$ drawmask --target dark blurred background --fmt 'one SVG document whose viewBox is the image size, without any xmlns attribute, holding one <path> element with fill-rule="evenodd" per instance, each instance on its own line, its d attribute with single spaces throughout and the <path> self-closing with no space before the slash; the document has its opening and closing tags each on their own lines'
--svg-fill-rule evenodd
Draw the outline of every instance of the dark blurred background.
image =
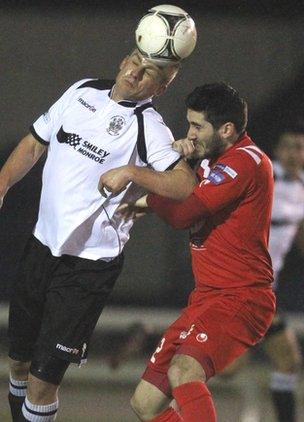
<svg viewBox="0 0 304 422">
<path fill-rule="evenodd" d="M 304 117 L 304 62 L 303 45 L 304 1 L 219 1 L 189 0 L 171 2 L 187 10 L 197 23 L 198 43 L 193 55 L 184 62 L 179 76 L 165 95 L 156 102 L 157 107 L 177 138 L 185 135 L 186 129 L 184 98 L 195 86 L 203 83 L 222 80 L 231 84 L 249 101 L 249 134 L 271 156 L 278 134 Z M 0 100 L 1 122 L 0 164 L 2 164 L 20 139 L 27 133 L 29 125 L 56 100 L 67 87 L 77 80 L 88 77 L 113 78 L 123 57 L 134 47 L 134 32 L 137 21 L 148 8 L 166 1 L 100 1 L 31 1 L 4 1 L 0 2 L 1 54 Z M 133 236 L 126 248 L 126 266 L 110 300 L 110 304 L 181 307 L 185 304 L 187 294 L 193 285 L 187 248 L 187 233 L 174 231 L 155 217 L 150 216 L 138 221 L 133 230 Z M 13 187 L 7 196 L 1 213 L 0 224 L 0 301 L 7 300 L 11 291 L 19 256 L 35 222 L 38 205 L 42 163 L 39 163 L 20 183 Z M 284 284 L 279 293 L 279 301 L 286 310 L 304 311 L 303 278 L 304 271 L 301 256 L 295 250 L 289 256 L 284 275 Z"/>
</svg>

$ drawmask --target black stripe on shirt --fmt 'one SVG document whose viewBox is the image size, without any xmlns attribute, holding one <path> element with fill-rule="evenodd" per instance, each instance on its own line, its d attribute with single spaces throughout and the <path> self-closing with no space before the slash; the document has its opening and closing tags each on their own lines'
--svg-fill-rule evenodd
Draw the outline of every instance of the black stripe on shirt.
<svg viewBox="0 0 304 422">
<path fill-rule="evenodd" d="M 78 89 L 88 87 L 100 90 L 104 90 L 111 89 L 115 82 L 114 80 L 104 79 L 93 79 L 95 80 L 90 80 L 84 83 L 77 88 Z"/>
<path fill-rule="evenodd" d="M 182 158 L 183 157 L 179 157 L 176 161 L 171 164 L 167 169 L 166 167 L 166 171 L 168 170 L 172 170 L 180 161 Z"/>
</svg>

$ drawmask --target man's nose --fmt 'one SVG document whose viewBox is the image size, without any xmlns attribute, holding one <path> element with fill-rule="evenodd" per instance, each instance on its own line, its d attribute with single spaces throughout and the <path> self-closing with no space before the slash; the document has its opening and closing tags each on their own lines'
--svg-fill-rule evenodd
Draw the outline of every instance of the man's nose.
<svg viewBox="0 0 304 422">
<path fill-rule="evenodd" d="M 191 129 L 189 129 L 187 134 L 187 138 L 191 141 L 195 141 L 197 137 L 196 134 L 195 130 Z"/>
<path fill-rule="evenodd" d="M 135 68 L 131 71 L 132 76 L 136 79 L 139 80 L 141 80 L 144 72 L 144 68 L 143 66 L 139 66 Z"/>
</svg>

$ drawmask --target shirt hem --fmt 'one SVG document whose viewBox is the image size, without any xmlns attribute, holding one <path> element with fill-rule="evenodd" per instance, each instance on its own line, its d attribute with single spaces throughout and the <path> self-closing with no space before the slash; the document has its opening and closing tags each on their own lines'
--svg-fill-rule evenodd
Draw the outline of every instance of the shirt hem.
<svg viewBox="0 0 304 422">
<path fill-rule="evenodd" d="M 95 254 L 83 252 L 79 253 L 81 254 L 74 253 L 71 251 L 67 250 L 63 250 L 51 247 L 47 241 L 45 239 L 39 232 L 35 231 L 34 230 L 33 235 L 33 236 L 37 238 L 43 245 L 50 249 L 51 253 L 54 257 L 59 257 L 63 255 L 78 256 L 76 257 L 92 260 L 94 261 L 101 260 L 108 262 L 113 260 L 118 257 L 119 254 L 112 256 L 109 257 L 100 255 L 101 254 Z"/>
</svg>

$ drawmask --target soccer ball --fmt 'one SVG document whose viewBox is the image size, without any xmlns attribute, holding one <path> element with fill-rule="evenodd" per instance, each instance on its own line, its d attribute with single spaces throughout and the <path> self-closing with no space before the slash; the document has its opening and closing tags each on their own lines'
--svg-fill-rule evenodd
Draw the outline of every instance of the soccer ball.
<svg viewBox="0 0 304 422">
<path fill-rule="evenodd" d="M 142 54 L 150 59 L 166 62 L 178 61 L 183 59 L 190 55 L 194 49 L 196 44 L 197 35 L 194 20 L 182 9 L 172 5 L 159 5 L 150 9 L 147 14 L 143 16 L 139 22 L 135 32 L 137 47 Z"/>
</svg>

